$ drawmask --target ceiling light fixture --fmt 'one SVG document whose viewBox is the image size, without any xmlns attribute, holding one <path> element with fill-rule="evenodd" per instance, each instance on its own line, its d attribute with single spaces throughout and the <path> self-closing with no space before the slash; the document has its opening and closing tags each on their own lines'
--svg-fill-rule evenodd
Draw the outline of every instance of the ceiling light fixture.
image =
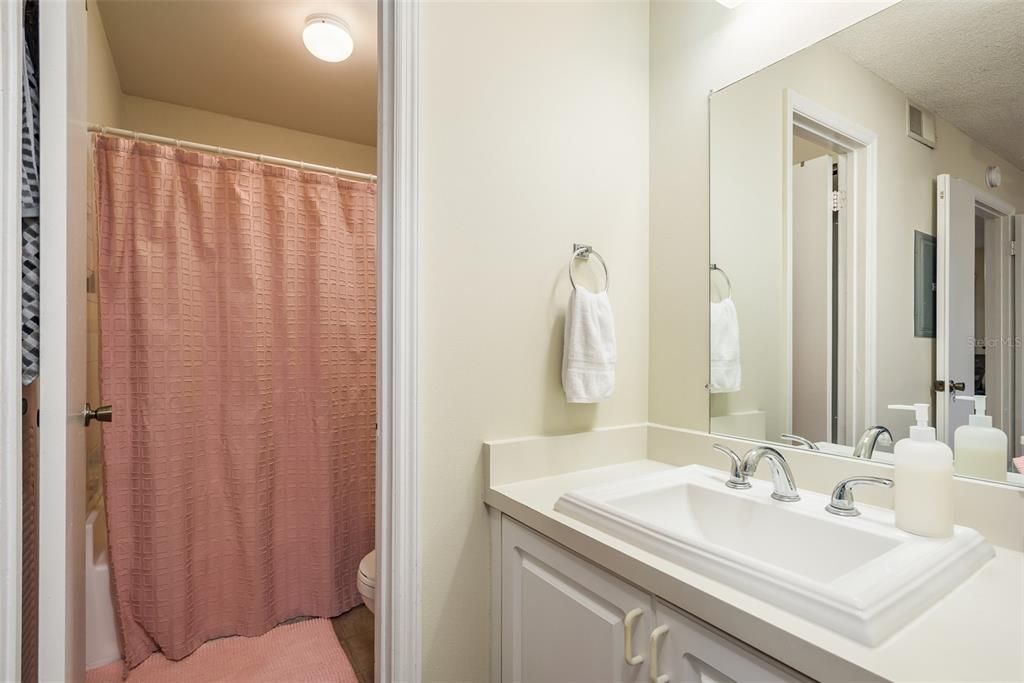
<svg viewBox="0 0 1024 683">
<path fill-rule="evenodd" d="M 986 172 L 986 184 L 988 188 L 993 189 L 998 188 L 1001 184 L 1002 179 L 1000 166 L 988 166 Z"/>
<path fill-rule="evenodd" d="M 344 61 L 352 54 L 354 47 L 354 42 L 350 31 L 347 25 L 335 16 L 327 14 L 316 14 L 308 17 L 303 32 L 303 43 L 310 53 L 321 60 L 334 63 Z"/>
</svg>

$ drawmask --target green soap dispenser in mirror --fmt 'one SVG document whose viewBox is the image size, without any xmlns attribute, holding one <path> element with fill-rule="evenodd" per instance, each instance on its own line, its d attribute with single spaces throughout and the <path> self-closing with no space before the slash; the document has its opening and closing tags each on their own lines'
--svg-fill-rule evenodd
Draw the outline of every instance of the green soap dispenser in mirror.
<svg viewBox="0 0 1024 683">
<path fill-rule="evenodd" d="M 957 474 L 1000 481 L 1005 481 L 1007 469 L 1006 464 L 1008 441 L 1006 434 L 993 426 L 992 416 L 986 415 L 986 396 L 957 395 L 954 400 L 973 401 L 975 406 L 974 412 L 969 418 L 969 423 L 956 429 L 954 433 L 954 463 Z"/>
</svg>

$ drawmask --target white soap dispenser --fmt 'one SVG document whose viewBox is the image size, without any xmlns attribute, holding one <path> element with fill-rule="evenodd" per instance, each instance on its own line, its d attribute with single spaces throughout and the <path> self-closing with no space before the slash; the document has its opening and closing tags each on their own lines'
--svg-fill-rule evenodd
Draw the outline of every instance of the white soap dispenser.
<svg viewBox="0 0 1024 683">
<path fill-rule="evenodd" d="M 910 437 L 899 441 L 894 448 L 895 480 L 894 496 L 895 520 L 897 527 L 911 533 L 938 538 L 951 536 L 953 529 L 953 453 L 947 445 L 935 439 L 935 429 L 929 426 L 929 404 L 920 403 L 912 405 L 889 405 L 889 409 L 914 411 L 917 425 L 910 428 Z"/>
<path fill-rule="evenodd" d="M 986 396 L 956 395 L 955 400 L 974 401 L 975 411 L 969 418 L 969 423 L 956 429 L 954 435 L 954 465 L 958 474 L 1005 482 L 1007 472 L 1006 465 L 1008 438 L 1004 432 L 994 427 L 991 416 L 986 415 Z"/>
</svg>

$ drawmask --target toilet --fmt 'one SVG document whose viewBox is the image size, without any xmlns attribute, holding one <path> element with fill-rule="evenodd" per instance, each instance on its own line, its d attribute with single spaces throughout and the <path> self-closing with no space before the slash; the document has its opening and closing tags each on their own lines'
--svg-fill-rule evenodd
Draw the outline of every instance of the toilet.
<svg viewBox="0 0 1024 683">
<path fill-rule="evenodd" d="M 371 613 L 375 612 L 376 565 L 376 550 L 370 552 L 360 561 L 357 576 L 357 587 L 364 603 Z"/>
</svg>

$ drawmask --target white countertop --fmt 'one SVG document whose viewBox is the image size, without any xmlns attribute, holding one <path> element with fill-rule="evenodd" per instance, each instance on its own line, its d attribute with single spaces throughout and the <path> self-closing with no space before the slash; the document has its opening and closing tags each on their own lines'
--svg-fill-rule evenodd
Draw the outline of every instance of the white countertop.
<svg viewBox="0 0 1024 683">
<path fill-rule="evenodd" d="M 1024 554 L 996 546 L 996 557 L 960 586 L 878 647 L 865 646 L 728 586 L 642 550 L 553 510 L 556 500 L 567 491 L 675 467 L 653 460 L 645 459 L 489 487 L 484 495 L 487 504 L 642 588 L 683 609 L 819 681 L 885 680 L 896 681 L 1024 681 Z"/>
</svg>

